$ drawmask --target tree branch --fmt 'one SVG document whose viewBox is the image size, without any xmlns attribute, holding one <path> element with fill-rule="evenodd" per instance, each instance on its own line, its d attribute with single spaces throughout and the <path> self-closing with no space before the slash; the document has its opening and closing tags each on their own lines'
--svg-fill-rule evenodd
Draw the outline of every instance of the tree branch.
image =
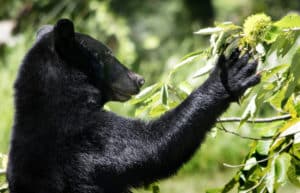
<svg viewBox="0 0 300 193">
<path fill-rule="evenodd" d="M 251 123 L 266 123 L 278 121 L 287 120 L 291 118 L 291 115 L 287 114 L 287 115 L 278 116 L 267 118 L 261 118 L 249 119 L 245 120 L 246 122 Z M 218 123 L 231 122 L 240 122 L 244 119 L 240 117 L 227 117 L 225 118 L 221 118 L 217 120 Z"/>
<path fill-rule="evenodd" d="M 244 136 L 240 134 L 233 131 L 227 130 L 224 126 L 220 127 L 217 126 L 216 128 L 218 128 L 220 130 L 233 135 L 240 137 L 244 139 L 254 140 L 258 141 L 260 140 L 264 141 L 264 140 L 268 141 L 274 139 L 274 136 L 262 137 L 257 138 L 255 137 Z"/>
</svg>

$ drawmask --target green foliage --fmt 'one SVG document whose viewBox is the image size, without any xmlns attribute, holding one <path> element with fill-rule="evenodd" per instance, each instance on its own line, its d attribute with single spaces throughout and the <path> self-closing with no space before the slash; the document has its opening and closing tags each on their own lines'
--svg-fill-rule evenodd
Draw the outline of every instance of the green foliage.
<svg viewBox="0 0 300 193">
<path fill-rule="evenodd" d="M 121 1 L 112 0 L 106 1 L 92 0 L 88 1 L 56 0 L 51 1 L 43 0 L 27 0 L 23 1 L 7 0 L 1 0 L 0 16 L 1 20 L 12 19 L 18 23 L 14 33 L 17 41 L 15 45 L 7 46 L 0 45 L 0 103 L 0 152 L 7 152 L 9 137 L 13 114 L 12 88 L 18 66 L 22 58 L 32 43 L 36 29 L 45 24 L 53 24 L 58 18 L 67 17 L 73 20 L 77 29 L 109 44 L 120 60 L 133 70 L 145 76 L 147 83 L 151 83 L 159 77 L 169 67 L 171 63 L 193 46 L 199 44 L 199 35 L 193 38 L 185 36 L 190 33 L 191 28 L 196 29 L 200 26 L 192 24 L 182 15 L 184 7 L 181 0 L 152 1 L 152 0 L 143 1 L 133 0 L 125 4 Z M 265 115 L 265 107 L 274 108 L 273 114 L 280 114 L 288 111 L 295 118 L 300 116 L 300 104 L 298 94 L 300 84 L 293 85 L 295 78 L 289 79 L 291 61 L 294 54 L 290 51 L 298 49 L 295 43 L 298 38 L 299 16 L 294 13 L 277 22 L 272 22 L 273 30 L 267 30 L 264 42 L 258 42 L 257 50 L 265 55 L 263 65 L 263 87 L 256 88 L 245 96 L 241 116 L 245 112 L 244 120 L 260 115 Z M 211 36 L 211 46 L 205 50 L 194 47 L 197 51 L 186 55 L 178 66 L 174 67 L 170 76 L 163 77 L 161 81 L 145 90 L 131 101 L 137 108 L 136 114 L 140 116 L 145 115 L 158 116 L 178 104 L 198 85 L 214 66 L 217 56 L 224 48 L 223 43 L 234 42 L 238 46 L 243 28 L 230 22 L 218 23 L 210 30 L 202 30 Z M 161 192 L 199 192 L 192 189 L 202 189 L 203 187 L 220 185 L 220 178 L 207 181 L 207 175 L 213 172 L 217 175 L 221 170 L 217 167 L 217 162 L 239 162 L 245 153 L 247 140 L 239 139 L 230 140 L 235 137 L 227 135 L 214 129 L 215 140 L 211 138 L 184 169 L 184 174 L 170 180 L 165 184 L 161 186 Z M 292 9 L 296 10 L 300 5 L 298 1 L 275 0 L 249 1 L 232 0 L 230 1 L 216 0 L 213 2 L 218 19 L 229 18 L 237 23 L 251 8 L 251 2 L 256 5 L 266 5 L 265 10 L 273 15 L 281 15 Z M 291 154 L 299 160 L 299 135 L 295 140 L 293 146 L 288 149 L 291 153 L 286 153 L 289 161 L 296 163 L 289 166 L 283 158 L 283 165 L 288 168 L 288 175 L 285 174 L 286 169 L 282 170 L 282 181 L 290 180 L 297 184 L 297 164 Z M 246 127 L 262 128 L 258 135 L 270 136 L 269 129 L 270 125 L 245 125 L 238 127 L 240 132 L 247 133 Z M 134 106 L 125 106 L 125 108 L 120 104 L 110 104 L 109 108 L 119 113 L 130 115 Z M 258 149 L 259 153 L 267 151 L 268 145 L 262 143 Z M 121 7 L 117 12 L 110 8 L 113 2 Z M 119 14 L 123 11 L 127 11 L 132 16 L 126 17 Z M 188 176 L 200 170 L 205 172 L 196 176 Z M 3 184 L 4 175 L 0 174 L 0 188 Z M 252 99 L 252 104 L 245 110 L 250 99 Z M 133 9 L 127 9 L 129 4 L 134 4 Z M 231 185 L 236 185 L 237 178 L 232 181 Z M 282 100 L 292 96 L 293 100 Z M 274 149 L 283 144 L 278 142 Z M 283 141 L 291 135 L 281 138 Z M 230 53 L 230 49 L 226 48 L 226 52 Z M 260 92 L 255 97 L 254 92 Z M 287 130 L 293 133 L 293 128 Z M 229 44 L 232 48 L 235 44 Z M 189 77 L 186 81 L 183 77 Z M 206 147 L 211 148 L 208 152 Z M 263 8 L 257 11 L 262 12 Z M 234 141 L 235 145 L 229 142 Z M 191 75 L 187 74 L 192 71 Z M 163 64 L 167 61 L 167 65 Z M 201 182 L 202 186 L 198 186 Z"/>
<path fill-rule="evenodd" d="M 2 154 L 0 154 L 0 192 L 3 193 L 7 192 L 7 188 L 8 186 L 6 182 L 6 180 L 5 173 L 8 160 L 6 155 Z"/>
<path fill-rule="evenodd" d="M 172 69 L 168 76 L 158 83 L 148 87 L 128 103 L 139 105 L 135 115 L 147 114 L 153 117 L 159 116 L 166 111 L 173 108 L 186 98 L 197 84 L 192 80 L 207 74 L 213 67 L 220 54 L 230 55 L 233 49 L 238 47 L 245 52 L 252 52 L 254 59 L 259 61 L 259 70 L 262 76 L 262 82 L 257 86 L 249 90 L 241 100 L 245 105 L 241 114 L 240 129 L 247 120 L 263 114 L 264 107 L 268 106 L 271 110 L 270 115 L 284 115 L 289 114 L 291 118 L 278 124 L 276 128 L 271 127 L 267 124 L 261 125 L 252 122 L 253 126 L 261 128 L 260 136 L 252 142 L 249 152 L 245 157 L 243 163 L 236 165 L 226 165 L 232 167 L 240 168 L 236 174 L 224 187 L 206 191 L 215 193 L 220 192 L 224 193 L 231 191 L 234 187 L 241 193 L 251 192 L 270 193 L 276 192 L 288 180 L 295 185 L 300 187 L 300 124 L 300 50 L 300 16 L 295 14 L 287 15 L 278 21 L 272 22 L 270 17 L 264 14 L 259 14 L 248 17 L 243 26 L 238 26 L 230 22 L 222 23 L 216 23 L 216 27 L 211 27 L 199 30 L 194 34 L 207 35 L 211 35 L 209 48 L 189 54 L 177 65 Z M 192 73 L 187 80 L 178 81 L 174 78 L 174 74 L 196 62 L 207 59 L 207 64 L 196 72 Z"/>
</svg>

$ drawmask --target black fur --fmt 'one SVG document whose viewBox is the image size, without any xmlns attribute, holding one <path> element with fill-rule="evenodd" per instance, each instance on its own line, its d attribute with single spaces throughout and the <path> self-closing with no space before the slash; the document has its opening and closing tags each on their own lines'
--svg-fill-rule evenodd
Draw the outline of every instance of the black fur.
<svg viewBox="0 0 300 193">
<path fill-rule="evenodd" d="M 123 101 L 128 100 L 130 95 L 138 93 L 143 80 L 140 76 L 131 72 L 119 63 L 111 54 L 109 49 L 99 42 L 85 35 L 74 32 L 72 22 L 64 19 L 59 21 L 54 27 L 47 26 L 39 30 L 37 41 L 27 54 L 20 68 L 18 77 L 15 83 L 15 116 L 9 156 L 8 177 L 10 193 L 124 193 L 129 192 L 129 188 L 147 184 L 159 179 L 167 177 L 175 173 L 192 155 L 199 146 L 205 135 L 216 121 L 217 117 L 228 108 L 229 104 L 237 99 L 249 87 L 259 83 L 259 76 L 255 75 L 256 63 L 248 64 L 249 55 L 239 58 L 238 50 L 228 59 L 222 56 L 216 68 L 211 74 L 206 82 L 192 93 L 182 104 L 155 120 L 148 122 L 121 117 L 101 109 L 104 103 L 111 100 Z"/>
</svg>

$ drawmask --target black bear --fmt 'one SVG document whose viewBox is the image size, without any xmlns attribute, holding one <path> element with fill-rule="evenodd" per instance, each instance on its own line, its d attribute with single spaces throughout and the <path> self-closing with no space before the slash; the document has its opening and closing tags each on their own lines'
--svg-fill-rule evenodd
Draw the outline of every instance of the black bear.
<svg viewBox="0 0 300 193">
<path fill-rule="evenodd" d="M 141 120 L 125 118 L 101 109 L 107 101 L 125 101 L 138 92 L 144 81 L 142 77 L 130 71 L 115 58 L 107 47 L 100 42 L 86 35 L 74 32 L 73 22 L 66 19 L 61 19 L 53 26 L 44 26 L 37 34 L 37 40 L 25 57 L 20 68 L 18 76 L 14 86 L 15 92 L 15 116 L 9 155 L 8 178 L 10 193 L 128 193 L 130 188 L 150 183 L 156 180 L 167 177 L 175 173 L 181 165 L 188 160 L 199 146 L 205 135 L 216 121 L 217 117 L 228 108 L 229 104 L 237 100 L 246 89 L 258 83 L 261 77 L 255 74 L 257 62 L 249 62 L 249 53 L 239 58 L 240 52 L 236 51 L 227 59 L 221 56 L 216 67 L 202 86 L 197 89 L 184 101 L 179 106 L 163 115 L 158 119 L 146 122 Z"/>
</svg>

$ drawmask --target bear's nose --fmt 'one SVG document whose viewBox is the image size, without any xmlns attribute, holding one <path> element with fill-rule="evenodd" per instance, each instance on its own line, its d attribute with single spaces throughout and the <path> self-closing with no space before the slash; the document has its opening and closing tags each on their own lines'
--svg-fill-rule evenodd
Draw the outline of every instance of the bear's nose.
<svg viewBox="0 0 300 193">
<path fill-rule="evenodd" d="M 132 72 L 130 72 L 129 75 L 130 78 L 135 81 L 138 87 L 142 87 L 143 86 L 145 82 L 144 78 L 140 75 Z"/>
<path fill-rule="evenodd" d="M 145 81 L 143 77 L 139 77 L 137 81 L 139 87 L 142 87 L 144 85 Z"/>
</svg>

